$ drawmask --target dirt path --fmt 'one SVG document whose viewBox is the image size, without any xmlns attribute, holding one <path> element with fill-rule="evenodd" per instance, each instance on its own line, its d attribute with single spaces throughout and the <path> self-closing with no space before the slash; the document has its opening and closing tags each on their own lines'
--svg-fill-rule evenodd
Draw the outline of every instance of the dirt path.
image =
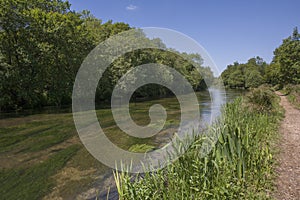
<svg viewBox="0 0 300 200">
<path fill-rule="evenodd" d="M 291 105 L 288 101 L 286 96 L 282 96 L 278 91 L 277 95 L 279 95 L 281 99 L 281 104 L 285 110 L 285 117 L 281 125 L 280 131 L 282 135 L 282 138 L 280 144 L 279 166 L 277 168 L 278 177 L 276 181 L 276 192 L 275 197 L 279 200 L 300 200 L 300 111 Z"/>
</svg>

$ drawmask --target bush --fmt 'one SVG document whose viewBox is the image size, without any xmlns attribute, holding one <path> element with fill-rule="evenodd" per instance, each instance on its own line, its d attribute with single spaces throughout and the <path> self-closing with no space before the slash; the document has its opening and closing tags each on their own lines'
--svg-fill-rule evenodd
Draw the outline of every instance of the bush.
<svg viewBox="0 0 300 200">
<path fill-rule="evenodd" d="M 283 94 L 284 93 L 287 95 L 288 99 L 290 102 L 291 103 L 295 106 L 300 109 L 300 85 L 292 85 L 288 84 L 290 85 L 285 86 L 283 90 Z"/>
<path fill-rule="evenodd" d="M 273 86 L 272 90 L 275 91 L 277 91 L 283 88 L 278 84 L 274 86 Z"/>
<path fill-rule="evenodd" d="M 246 96 L 246 102 L 251 109 L 258 112 L 273 112 L 276 108 L 275 104 L 276 102 L 277 96 L 271 90 L 269 87 L 265 87 L 263 86 L 258 88 L 257 88 L 250 91 Z"/>
</svg>

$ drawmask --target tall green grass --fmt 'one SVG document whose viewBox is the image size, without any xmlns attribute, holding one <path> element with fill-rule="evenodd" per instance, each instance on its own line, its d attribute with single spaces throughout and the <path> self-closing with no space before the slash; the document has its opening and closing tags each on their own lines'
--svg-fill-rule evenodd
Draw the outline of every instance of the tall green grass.
<svg viewBox="0 0 300 200">
<path fill-rule="evenodd" d="M 275 95 L 273 91 L 268 88 L 270 87 L 262 86 L 258 87 L 260 88 L 256 88 L 250 91 L 246 96 L 246 101 L 248 108 L 255 112 L 267 113 L 271 113 L 275 111 L 276 111 L 276 104 L 278 104 L 278 100 L 277 102 L 278 97 Z"/>
<path fill-rule="evenodd" d="M 270 97 L 272 100 L 272 108 L 267 107 L 259 110 L 253 110 L 255 102 L 253 100 L 250 108 L 248 103 L 252 97 L 258 95 L 250 93 L 246 99 L 239 98 L 224 107 L 220 120 L 208 129 L 208 134 L 197 137 L 187 152 L 175 162 L 163 169 L 156 172 L 149 172 L 139 176 L 133 176 L 125 172 L 115 173 L 115 178 L 120 200 L 143 199 L 207 199 L 270 199 L 270 193 L 272 189 L 273 167 L 274 160 L 273 158 L 274 150 L 272 146 L 277 137 L 276 132 L 281 113 L 278 107 L 278 101 L 275 96 Z M 203 144 L 210 141 L 207 135 L 215 136 L 219 135 L 218 140 L 209 154 L 204 157 L 199 156 Z M 272 92 L 265 95 L 274 95 Z M 255 105 L 260 108 L 261 105 Z"/>
<path fill-rule="evenodd" d="M 291 103 L 297 108 L 300 109 L 300 85 L 288 85 L 284 87 L 283 92 L 284 93 L 286 94 L 289 101 Z"/>
</svg>

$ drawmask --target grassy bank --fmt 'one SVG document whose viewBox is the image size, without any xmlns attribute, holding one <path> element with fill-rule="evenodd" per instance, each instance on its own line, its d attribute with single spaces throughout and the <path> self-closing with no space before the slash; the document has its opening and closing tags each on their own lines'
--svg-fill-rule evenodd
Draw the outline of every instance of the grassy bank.
<svg viewBox="0 0 300 200">
<path fill-rule="evenodd" d="M 132 175 L 125 173 L 118 173 L 115 177 L 118 188 L 120 199 L 230 199 L 269 199 L 274 175 L 273 168 L 274 163 L 273 154 L 276 152 L 273 146 L 276 140 L 277 136 L 278 123 L 282 115 L 281 111 L 278 104 L 279 100 L 270 90 L 263 88 L 250 92 L 247 97 L 237 99 L 232 103 L 226 105 L 223 110 L 222 118 L 208 130 L 210 135 L 219 134 L 218 140 L 211 152 L 205 157 L 200 157 L 201 144 L 209 139 L 202 137 L 197 137 L 188 151 L 175 162 L 164 169 L 159 171 L 145 174 L 133 180 Z"/>
<path fill-rule="evenodd" d="M 296 108 L 300 109 L 300 85 L 287 85 L 282 91 L 286 96 L 287 94 L 287 97 L 290 103 L 292 103 Z"/>
</svg>

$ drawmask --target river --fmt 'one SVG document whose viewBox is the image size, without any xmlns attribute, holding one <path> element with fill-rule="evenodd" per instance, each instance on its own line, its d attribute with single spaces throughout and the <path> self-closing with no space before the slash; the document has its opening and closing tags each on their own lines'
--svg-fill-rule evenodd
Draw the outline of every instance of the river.
<svg viewBox="0 0 300 200">
<path fill-rule="evenodd" d="M 177 130 L 180 119 L 180 105 L 175 97 L 170 98 L 166 98 L 130 104 L 130 113 L 133 120 L 139 125 L 147 125 L 149 121 L 148 111 L 151 105 L 156 104 L 161 104 L 166 110 L 168 114 L 165 125 L 161 132 L 151 138 L 139 139 L 124 134 L 116 125 L 110 112 L 103 113 L 100 109 L 97 113 L 101 125 L 107 137 L 116 144 L 124 149 L 130 149 L 131 145 L 142 144 L 147 144 L 156 148 L 160 148 L 170 141 L 173 135 Z M 231 101 L 245 92 L 242 90 L 228 90 L 224 91 L 216 89 L 212 89 L 208 91 L 197 92 L 201 118 L 203 120 L 203 124 L 209 123 L 211 119 L 211 114 L 215 113 L 219 114 L 222 106 L 227 102 Z M 80 196 L 86 199 L 95 199 L 94 191 L 98 188 L 98 197 L 101 199 L 106 199 L 107 194 L 107 190 L 110 186 L 110 199 L 118 199 L 117 189 L 114 186 L 114 181 L 112 175 L 112 170 L 108 168 L 108 171 L 104 172 L 102 179 L 97 182 L 94 187 Z M 212 100 L 212 96 L 219 99 L 216 105 Z"/>
<path fill-rule="evenodd" d="M 63 134 L 68 134 L 67 132 L 72 132 L 72 138 L 76 134 L 70 106 L 62 109 L 52 108 L 48 108 L 41 110 L 29 110 L 11 113 L 0 113 L 0 129 L 6 138 L 8 129 L 13 131 L 12 137 L 24 134 L 33 135 L 31 137 L 23 137 L 26 139 L 19 141 L 8 149 L 4 145 L 0 152 L 0 157 L 6 159 L 0 164 L 0 168 L 9 169 L 25 164 L 31 160 L 30 153 L 27 159 L 23 158 L 23 151 L 31 147 L 36 144 L 34 137 L 40 142 L 47 141 L 47 137 L 49 137 L 51 130 L 54 134 L 57 129 Z M 115 123 L 111 110 L 107 108 L 99 109 L 96 112 L 98 118 L 101 126 L 107 137 L 120 148 L 126 150 L 137 151 L 144 150 L 139 147 L 161 148 L 171 140 L 173 135 L 177 130 L 180 120 L 180 105 L 175 97 L 164 98 L 151 100 L 140 102 L 134 102 L 130 103 L 130 114 L 135 123 L 142 126 L 149 124 L 149 108 L 155 104 L 160 104 L 167 110 L 167 118 L 163 128 L 159 133 L 152 137 L 143 139 L 130 136 L 124 133 Z M 88 186 L 76 190 L 79 194 L 71 194 L 75 192 L 66 191 L 70 195 L 64 196 L 68 199 L 73 199 L 77 198 L 84 199 L 95 199 L 96 195 L 102 199 L 106 199 L 107 191 L 110 187 L 110 199 L 118 199 L 117 191 L 114 186 L 114 182 L 111 169 L 99 163 L 90 166 L 84 166 L 88 169 L 91 167 L 97 169 L 95 173 L 91 175 L 93 181 Z M 209 91 L 197 92 L 198 104 L 203 124 L 210 122 L 211 113 L 220 113 L 221 105 L 232 100 L 243 93 L 245 91 L 233 90 L 227 90 L 226 92 L 216 89 L 212 89 Z M 82 162 L 88 162 L 92 159 L 84 159 L 89 156 L 86 151 L 85 154 L 81 151 L 83 156 L 76 156 L 72 157 L 73 167 L 77 167 Z M 42 130 L 39 135 L 34 135 L 34 129 L 38 129 L 40 125 Z M 211 95 L 215 100 L 219 100 L 217 104 L 212 103 Z M 48 149 L 43 149 L 35 153 L 45 153 Z M 11 155 L 15 158 L 7 160 Z M 42 136 L 46 134 L 45 140 Z M 60 144 L 55 143 L 53 147 Z M 66 129 L 65 133 L 61 130 Z M 77 143 L 81 142 L 77 139 Z M 90 162 L 95 164 L 95 161 Z M 69 141 L 62 141 L 62 143 Z"/>
</svg>

